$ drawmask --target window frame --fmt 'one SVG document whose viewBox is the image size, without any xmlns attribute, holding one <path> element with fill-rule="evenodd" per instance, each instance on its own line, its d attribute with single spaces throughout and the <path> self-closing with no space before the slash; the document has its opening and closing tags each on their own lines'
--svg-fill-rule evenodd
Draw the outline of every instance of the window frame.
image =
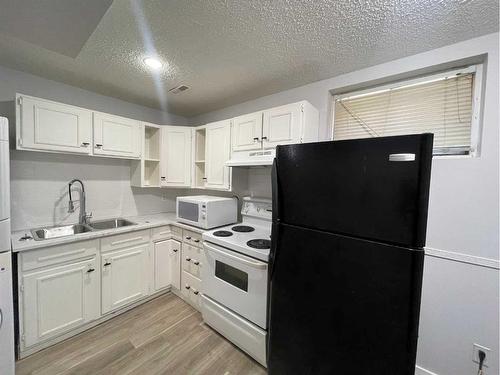
<svg viewBox="0 0 500 375">
<path fill-rule="evenodd" d="M 465 74 L 474 73 L 474 80 L 472 90 L 472 106 L 470 150 L 468 154 L 464 154 L 449 152 L 449 148 L 442 148 L 440 153 L 433 156 L 435 158 L 448 158 L 452 157 L 459 158 L 475 158 L 480 156 L 480 151 L 482 127 L 481 115 L 482 111 L 483 79 L 483 63 L 467 66 L 411 78 L 384 83 L 365 88 L 348 91 L 331 95 L 331 101 L 332 105 L 330 126 L 330 139 L 335 140 L 334 136 L 335 124 L 335 102 L 340 99 L 354 98 L 375 93 L 388 91 L 393 89 L 423 84 L 444 79 L 451 76 L 455 76 L 458 74 Z"/>
</svg>

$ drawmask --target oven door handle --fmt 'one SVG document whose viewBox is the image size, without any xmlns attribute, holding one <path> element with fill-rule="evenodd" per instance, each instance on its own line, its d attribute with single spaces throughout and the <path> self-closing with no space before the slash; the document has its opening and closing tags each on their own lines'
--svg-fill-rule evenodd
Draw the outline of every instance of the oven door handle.
<svg viewBox="0 0 500 375">
<path fill-rule="evenodd" d="M 206 243 L 204 244 L 206 250 L 215 252 L 239 262 L 258 269 L 266 269 L 268 265 L 266 263 L 260 262 L 249 261 L 249 260 L 230 254 L 226 252 L 213 247 Z"/>
</svg>

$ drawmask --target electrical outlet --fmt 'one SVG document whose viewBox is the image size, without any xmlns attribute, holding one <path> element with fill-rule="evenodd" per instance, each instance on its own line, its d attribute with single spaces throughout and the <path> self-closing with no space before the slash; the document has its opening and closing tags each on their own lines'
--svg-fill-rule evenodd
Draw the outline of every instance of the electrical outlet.
<svg viewBox="0 0 500 375">
<path fill-rule="evenodd" d="M 484 367 L 488 367 L 488 358 L 490 354 L 491 350 L 491 349 L 488 348 L 478 344 L 474 343 L 473 346 L 473 356 L 472 358 L 473 362 L 479 364 L 479 350 L 483 351 L 486 355 L 483 364 Z"/>
</svg>

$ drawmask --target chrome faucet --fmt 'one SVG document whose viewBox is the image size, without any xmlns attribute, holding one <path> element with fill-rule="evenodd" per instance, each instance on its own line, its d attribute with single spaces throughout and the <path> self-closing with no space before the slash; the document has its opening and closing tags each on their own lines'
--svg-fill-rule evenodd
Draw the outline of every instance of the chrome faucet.
<svg viewBox="0 0 500 375">
<path fill-rule="evenodd" d="M 79 224 L 87 224 L 88 220 L 92 217 L 92 213 L 86 214 L 86 199 L 84 185 L 82 181 L 78 179 L 74 179 L 69 182 L 68 190 L 69 188 L 69 204 L 68 213 L 72 213 L 75 211 L 74 206 L 74 202 L 72 199 L 72 185 L 77 181 L 81 186 L 80 201 Z"/>
</svg>

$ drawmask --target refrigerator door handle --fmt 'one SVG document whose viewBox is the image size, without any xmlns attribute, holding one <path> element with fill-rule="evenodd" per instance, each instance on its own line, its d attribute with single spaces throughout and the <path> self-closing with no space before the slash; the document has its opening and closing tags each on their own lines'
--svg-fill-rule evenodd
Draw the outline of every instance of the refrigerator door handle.
<svg viewBox="0 0 500 375">
<path fill-rule="evenodd" d="M 389 157 L 389 161 L 415 161 L 416 155 L 413 153 L 399 153 L 397 154 L 390 154 Z"/>
</svg>

